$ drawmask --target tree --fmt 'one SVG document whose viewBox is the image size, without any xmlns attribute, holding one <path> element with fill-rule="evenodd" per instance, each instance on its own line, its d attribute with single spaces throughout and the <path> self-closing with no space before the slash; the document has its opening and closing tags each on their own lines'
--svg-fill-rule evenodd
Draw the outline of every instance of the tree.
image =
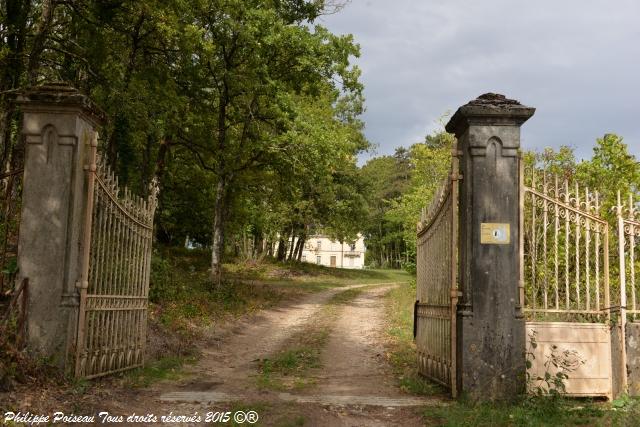
<svg viewBox="0 0 640 427">
<path fill-rule="evenodd" d="M 286 152 L 292 141 L 278 137 L 286 132 L 295 118 L 295 99 L 296 94 L 316 95 L 336 78 L 340 79 L 342 91 L 358 93 L 361 89 L 357 81 L 358 71 L 349 67 L 349 56 L 359 53 L 350 37 L 335 37 L 324 28 L 305 25 L 318 16 L 317 3 L 287 2 L 266 3 L 261 1 L 219 0 L 199 3 L 196 13 L 202 40 L 192 56 L 192 72 L 199 87 L 196 120 L 180 135 L 181 143 L 192 152 L 202 168 L 213 174 L 216 179 L 213 209 L 212 255 L 211 260 L 213 281 L 220 285 L 225 226 L 228 215 L 228 208 L 233 202 L 235 186 L 244 174 L 277 161 Z"/>
<path fill-rule="evenodd" d="M 400 226 L 402 230 L 402 237 L 405 245 L 407 264 L 410 270 L 415 265 L 416 243 L 416 225 L 420 218 L 420 213 L 423 208 L 428 205 L 450 170 L 451 160 L 451 150 L 454 140 L 454 136 L 443 131 L 438 131 L 426 137 L 424 143 L 415 144 L 409 148 L 409 155 L 412 167 L 410 187 L 399 199 L 392 202 L 391 207 L 385 216 L 388 220 Z"/>
<path fill-rule="evenodd" d="M 613 214 L 611 208 L 617 204 L 617 193 L 620 192 L 623 201 L 627 201 L 630 195 L 640 196 L 640 163 L 633 155 L 629 153 L 627 145 L 623 143 L 623 138 L 613 134 L 607 134 L 602 138 L 597 139 L 592 159 L 578 164 L 576 170 L 576 176 L 578 181 L 601 194 L 602 208 L 603 215 L 608 217 Z"/>
<path fill-rule="evenodd" d="M 393 156 L 384 156 L 371 159 L 361 169 L 360 173 L 367 186 L 368 203 L 369 207 L 367 218 L 365 222 L 364 232 L 367 246 L 367 262 L 373 265 L 399 267 L 398 262 L 390 255 L 394 247 L 404 251 L 405 245 L 402 232 L 402 225 L 394 221 L 390 221 L 386 215 L 391 207 L 393 202 L 398 200 L 410 187 L 410 180 L 413 168 L 410 157 L 410 151 L 400 146 Z"/>
</svg>

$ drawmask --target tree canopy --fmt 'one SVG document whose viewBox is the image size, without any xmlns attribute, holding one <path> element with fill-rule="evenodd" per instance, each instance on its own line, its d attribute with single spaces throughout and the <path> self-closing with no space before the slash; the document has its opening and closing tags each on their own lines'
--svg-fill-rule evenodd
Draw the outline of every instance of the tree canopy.
<svg viewBox="0 0 640 427">
<path fill-rule="evenodd" d="M 12 96 L 26 87 L 49 81 L 66 81 L 88 94 L 111 118 L 101 131 L 101 152 L 122 182 L 143 196 L 155 176 L 161 188 L 156 224 L 158 239 L 165 244 L 198 244 L 212 247 L 212 281 L 221 283 L 221 264 L 225 252 L 252 256 L 273 251 L 275 242 L 295 235 L 300 242 L 310 233 L 321 230 L 343 240 L 355 237 L 360 225 L 352 218 L 364 209 L 363 189 L 356 167 L 357 154 L 368 147 L 358 115 L 364 110 L 359 70 L 350 61 L 360 53 L 351 36 L 337 36 L 314 22 L 324 13 L 333 12 L 339 4 L 314 0 L 136 0 L 59 2 L 55 0 L 6 0 L 0 4 L 0 69 L 0 131 L 3 171 L 20 164 L 23 147 L 18 133 L 19 114 L 10 103 Z"/>
</svg>

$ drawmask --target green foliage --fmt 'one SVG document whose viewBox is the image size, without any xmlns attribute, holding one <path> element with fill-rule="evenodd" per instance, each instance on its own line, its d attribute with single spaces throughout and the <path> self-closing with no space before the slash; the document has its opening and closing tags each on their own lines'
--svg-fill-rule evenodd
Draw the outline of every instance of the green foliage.
<svg viewBox="0 0 640 427">
<path fill-rule="evenodd" d="M 2 170 L 8 170 L 21 159 L 15 153 L 19 115 L 9 111 L 8 95 L 27 86 L 49 80 L 66 80 L 91 96 L 110 118 L 102 129 L 100 150 L 121 180 L 135 192 L 146 196 L 151 179 L 158 178 L 161 189 L 156 225 L 159 240 L 166 244 L 183 244 L 187 239 L 193 244 L 214 248 L 213 266 L 215 271 L 225 250 L 254 259 L 266 255 L 279 234 L 292 229 L 301 236 L 320 230 L 344 240 L 354 239 L 360 225 L 353 219 L 365 213 L 364 193 L 355 168 L 356 154 L 368 147 L 359 117 L 364 107 L 358 69 L 349 62 L 360 52 L 351 35 L 337 36 L 315 22 L 320 15 L 331 12 L 333 5 L 313 0 L 172 0 L 53 2 L 34 0 L 2 3 L 0 34 L 8 43 L 0 50 L 0 133 Z"/>
<path fill-rule="evenodd" d="M 133 370 L 125 374 L 125 381 L 129 387 L 147 387 L 153 383 L 162 380 L 175 379 L 180 378 L 183 366 L 187 363 L 193 363 L 196 359 L 192 357 L 171 356 L 169 357 L 164 357 L 146 364 L 144 367 Z"/>
<path fill-rule="evenodd" d="M 399 267 L 398 254 L 403 254 L 406 245 L 403 239 L 401 225 L 394 221 L 390 221 L 386 216 L 391 207 L 393 202 L 398 200 L 407 190 L 410 184 L 411 164 L 408 151 L 403 148 L 398 148 L 394 156 L 384 156 L 371 159 L 360 169 L 360 174 L 367 188 L 367 194 L 368 210 L 364 224 L 364 232 L 367 248 L 366 261 L 367 265 L 383 267 Z M 392 256 L 395 250 L 396 256 Z"/>
<path fill-rule="evenodd" d="M 427 425 L 482 427 L 497 426 L 546 426 L 569 425 L 608 425 L 604 418 L 606 414 L 602 408 L 593 404 L 585 404 L 581 402 L 573 402 L 561 399 L 537 398 L 533 399 L 524 399 L 514 402 L 491 402 L 475 404 L 471 402 L 459 402 L 446 406 L 427 408 L 424 413 Z"/>
<path fill-rule="evenodd" d="M 416 348 L 413 338 L 413 312 L 416 288 L 415 280 L 405 282 L 393 289 L 387 294 L 385 304 L 389 321 L 387 331 L 389 338 L 389 350 L 387 355 L 402 390 L 415 395 L 434 395 L 444 393 L 439 385 L 428 381 L 419 375 L 417 367 Z"/>
<path fill-rule="evenodd" d="M 398 225 L 401 229 L 401 235 L 406 247 L 406 265 L 410 271 L 415 271 L 416 237 L 416 225 L 420 218 L 420 213 L 423 208 L 428 205 L 450 170 L 451 158 L 451 150 L 454 140 L 454 136 L 443 131 L 437 131 L 431 135 L 427 136 L 424 143 L 414 144 L 409 150 L 409 156 L 411 164 L 410 186 L 401 198 L 391 201 L 390 208 L 384 216 L 387 220 Z"/>
<path fill-rule="evenodd" d="M 393 156 L 384 156 L 372 159 L 363 166 L 360 173 L 368 189 L 368 213 L 364 228 L 367 247 L 367 265 L 402 267 L 415 274 L 416 226 L 422 208 L 427 205 L 447 175 L 451 161 L 451 148 L 455 137 L 441 130 L 426 137 L 424 142 L 415 144 L 408 149 L 402 147 L 398 148 Z"/>
<path fill-rule="evenodd" d="M 612 215 L 611 208 L 617 204 L 617 193 L 620 192 L 622 201 L 627 201 L 630 195 L 634 195 L 637 199 L 640 194 L 640 162 L 628 152 L 628 146 L 622 142 L 622 138 L 614 134 L 607 134 L 602 138 L 597 139 L 592 159 L 578 164 L 576 168 L 576 179 L 584 185 L 599 192 L 602 197 L 603 213 L 608 217 Z"/>
<path fill-rule="evenodd" d="M 569 374 L 577 369 L 586 362 L 576 350 L 565 350 L 561 351 L 555 344 L 551 346 L 549 354 L 546 354 L 544 363 L 545 371 L 543 376 L 533 376 L 530 372 L 535 360 L 535 350 L 538 346 L 537 341 L 537 332 L 533 330 L 529 337 L 529 345 L 531 350 L 526 352 L 526 367 L 527 371 L 526 376 L 528 391 L 539 397 L 550 396 L 554 398 L 558 398 L 566 393 L 566 382 L 569 378 Z"/>
</svg>

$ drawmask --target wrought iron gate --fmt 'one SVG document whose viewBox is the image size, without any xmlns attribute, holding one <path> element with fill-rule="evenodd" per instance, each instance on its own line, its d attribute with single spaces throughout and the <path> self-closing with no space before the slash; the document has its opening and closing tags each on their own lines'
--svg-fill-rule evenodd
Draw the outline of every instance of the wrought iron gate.
<svg viewBox="0 0 640 427">
<path fill-rule="evenodd" d="M 152 187 L 148 201 L 134 196 L 126 189 L 120 192 L 117 179 L 96 153 L 97 139 L 94 139 L 87 168 L 88 206 L 85 218 L 85 232 L 81 282 L 77 284 L 80 294 L 75 373 L 77 377 L 91 378 L 143 365 L 146 339 L 147 305 L 152 239 L 153 220 L 156 204 L 156 185 Z"/>
<path fill-rule="evenodd" d="M 621 387 L 623 391 L 635 396 L 640 395 L 640 386 L 636 367 L 639 350 L 637 345 L 631 344 L 627 346 L 627 335 L 637 338 L 640 325 L 640 291 L 638 287 L 640 283 L 637 278 L 637 273 L 639 269 L 640 253 L 640 214 L 633 196 L 629 195 L 628 200 L 622 200 L 619 190 L 617 196 L 617 204 L 614 208 L 616 214 L 618 245 L 617 249 L 618 259 L 618 283 L 619 289 L 620 331 Z M 632 360 L 631 366 L 627 369 L 628 360 Z M 629 358 L 627 352 L 631 353 Z"/>
<path fill-rule="evenodd" d="M 458 296 L 457 276 L 458 262 L 458 183 L 459 177 L 457 151 L 454 147 L 450 174 L 436 193 L 428 209 L 423 210 L 418 226 L 417 243 L 417 299 L 415 307 L 415 338 L 417 346 L 419 373 L 449 388 L 453 397 L 457 395 L 456 388 L 456 311 Z"/>
<path fill-rule="evenodd" d="M 537 386 L 535 378 L 544 377 L 551 365 L 547 363 L 553 352 L 569 351 L 576 360 L 566 384 L 566 392 L 572 396 L 612 396 L 611 336 L 609 326 L 611 311 L 609 279 L 609 223 L 600 215 L 601 205 L 599 194 L 561 177 L 533 167 L 524 171 L 521 164 L 523 204 L 523 258 L 522 263 L 525 311 L 529 338 L 527 354 L 533 356 L 530 371 L 534 380 L 532 385 Z"/>
</svg>

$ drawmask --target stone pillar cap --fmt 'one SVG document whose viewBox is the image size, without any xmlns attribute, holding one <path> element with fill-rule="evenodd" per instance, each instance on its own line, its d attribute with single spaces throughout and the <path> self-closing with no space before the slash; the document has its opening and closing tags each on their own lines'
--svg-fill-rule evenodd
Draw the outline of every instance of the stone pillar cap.
<svg viewBox="0 0 640 427">
<path fill-rule="evenodd" d="M 26 88 L 17 95 L 14 102 L 19 105 L 24 109 L 38 109 L 44 107 L 53 107 L 78 109 L 89 119 L 97 125 L 105 123 L 108 115 L 87 96 L 68 83 L 64 82 L 46 82 L 43 84 Z"/>
<path fill-rule="evenodd" d="M 492 125 L 503 125 L 520 126 L 534 114 L 535 108 L 524 106 L 518 100 L 509 99 L 505 96 L 501 94 L 491 93 L 486 93 L 458 108 L 445 127 L 446 131 L 450 133 L 454 133 L 457 137 L 464 133 L 469 126 L 473 124 Z"/>
</svg>

